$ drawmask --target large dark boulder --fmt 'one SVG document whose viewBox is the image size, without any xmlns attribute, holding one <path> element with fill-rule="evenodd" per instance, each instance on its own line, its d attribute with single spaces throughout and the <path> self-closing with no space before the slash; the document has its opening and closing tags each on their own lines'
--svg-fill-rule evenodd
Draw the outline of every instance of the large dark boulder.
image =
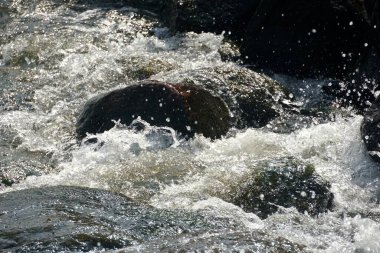
<svg viewBox="0 0 380 253">
<path fill-rule="evenodd" d="M 296 75 L 301 77 L 314 76 L 321 76 L 340 77 L 355 70 L 362 54 L 368 54 L 369 48 L 364 45 L 370 42 L 373 35 L 371 31 L 365 7 L 362 1 L 354 0 L 312 0 L 308 1 L 298 0 L 293 1 L 273 0 L 261 0 L 254 12 L 246 29 L 242 50 L 243 55 L 248 56 L 248 62 L 253 64 L 259 69 L 268 69 L 275 72 Z"/>
<path fill-rule="evenodd" d="M 166 74 L 158 77 L 167 80 L 175 80 L 175 82 L 186 83 L 199 86 L 207 90 L 216 96 L 220 96 L 227 104 L 233 116 L 231 120 L 233 126 L 239 129 L 243 129 L 249 127 L 259 128 L 265 126 L 275 118 L 284 114 L 285 109 L 292 107 L 292 101 L 293 97 L 291 93 L 285 86 L 265 75 L 253 71 L 247 68 L 231 64 L 224 64 L 219 66 L 190 70 L 176 71 L 171 74 Z"/>
<path fill-rule="evenodd" d="M 380 145 L 379 147 L 380 139 L 380 102 L 379 97 L 368 110 L 365 114 L 362 124 L 361 128 L 361 132 L 362 138 L 367 149 L 369 155 L 378 163 L 380 163 Z"/>
<path fill-rule="evenodd" d="M 230 116 L 229 111 L 222 99 L 197 86 L 185 84 L 172 84 L 155 81 L 145 81 L 137 84 L 128 86 L 122 89 L 112 91 L 94 98 L 87 103 L 78 119 L 76 131 L 79 138 L 85 137 L 87 133 L 101 133 L 114 127 L 116 121 L 126 125 L 131 124 L 135 119 L 140 118 L 154 126 L 167 126 L 172 128 L 185 137 L 192 137 L 196 132 L 213 139 L 218 138 L 227 133 L 229 129 L 229 120 Z"/>
<path fill-rule="evenodd" d="M 333 194 L 330 191 L 330 184 L 315 173 L 314 167 L 309 164 L 304 164 L 293 158 L 288 158 L 275 161 L 265 162 L 261 164 L 254 166 L 253 173 L 240 183 L 236 190 L 231 192 L 233 203 L 241 207 L 246 211 L 255 213 L 261 218 L 266 218 L 270 215 L 278 211 L 280 205 L 287 208 L 294 207 L 300 212 L 306 212 L 310 215 L 316 215 L 332 209 Z"/>
</svg>

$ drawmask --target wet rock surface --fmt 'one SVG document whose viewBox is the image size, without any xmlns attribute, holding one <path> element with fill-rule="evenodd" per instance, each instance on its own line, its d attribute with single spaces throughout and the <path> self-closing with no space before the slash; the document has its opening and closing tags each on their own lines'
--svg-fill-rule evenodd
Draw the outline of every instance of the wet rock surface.
<svg viewBox="0 0 380 253">
<path fill-rule="evenodd" d="M 203 233 L 225 225 L 222 219 L 218 221 L 197 214 L 183 211 L 169 211 L 156 209 L 135 203 L 130 199 L 122 195 L 95 189 L 75 187 L 59 186 L 55 187 L 47 187 L 16 191 L 0 195 L 0 248 L 5 251 L 16 252 L 84 252 L 92 250 L 114 249 L 134 245 L 164 237 L 180 236 L 182 233 L 187 235 Z"/>
<path fill-rule="evenodd" d="M 246 211 L 255 213 L 261 218 L 266 218 L 270 215 L 278 211 L 280 207 L 295 207 L 298 211 L 302 213 L 306 212 L 310 215 L 314 216 L 332 209 L 333 205 L 333 195 L 330 190 L 330 184 L 315 173 L 314 167 L 311 165 L 303 164 L 292 158 L 289 158 L 277 161 L 271 161 L 258 166 L 254 170 L 251 176 L 246 179 L 238 188 L 238 193 L 233 192 L 232 202 L 241 207 Z"/>
<path fill-rule="evenodd" d="M 146 81 L 134 85 L 99 96 L 88 102 L 79 118 L 76 131 L 79 138 L 85 137 L 86 133 L 100 133 L 110 129 L 115 125 L 115 121 L 119 121 L 123 124 L 128 125 L 134 120 L 139 118 L 155 126 L 167 126 L 172 128 L 185 137 L 191 137 L 196 133 L 202 134 L 206 137 L 214 139 L 226 134 L 229 128 L 229 111 L 224 102 L 219 98 L 206 91 L 196 86 L 177 84 L 171 84 L 154 81 Z"/>
<path fill-rule="evenodd" d="M 267 76 L 253 71 L 243 67 L 228 65 L 211 68 L 207 68 L 171 74 L 164 76 L 158 76 L 166 81 L 171 80 L 178 82 L 196 85 L 205 89 L 214 95 L 220 97 L 225 101 L 233 115 L 232 121 L 232 126 L 241 129 L 249 127 L 262 127 L 278 116 L 284 114 L 285 108 L 292 107 L 292 96 L 289 90 L 280 83 L 272 79 Z"/>
</svg>

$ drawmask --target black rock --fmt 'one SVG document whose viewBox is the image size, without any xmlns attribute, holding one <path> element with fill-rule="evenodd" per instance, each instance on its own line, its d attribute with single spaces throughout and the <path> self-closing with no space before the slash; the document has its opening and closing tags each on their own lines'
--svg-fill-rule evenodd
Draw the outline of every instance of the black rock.
<svg viewBox="0 0 380 253">
<path fill-rule="evenodd" d="M 278 116 L 285 114 L 285 109 L 289 109 L 292 105 L 293 96 L 285 86 L 265 75 L 253 71 L 247 68 L 235 65 L 226 64 L 220 66 L 190 70 L 185 70 L 180 72 L 176 72 L 172 75 L 164 76 L 165 80 L 175 80 L 176 82 L 192 84 L 201 87 L 216 96 L 220 96 L 226 103 L 233 116 L 231 123 L 233 127 L 240 129 L 251 127 L 258 128 L 266 125 Z"/>
<path fill-rule="evenodd" d="M 232 191 L 232 202 L 241 207 L 246 211 L 255 213 L 261 218 L 266 218 L 270 215 L 278 211 L 280 205 L 287 208 L 294 207 L 300 212 L 306 212 L 310 215 L 314 216 L 332 209 L 333 194 L 330 191 L 330 184 L 316 174 L 312 165 L 303 164 L 292 158 L 289 158 L 276 161 L 267 162 L 254 167 L 254 171 L 251 176 L 246 178 L 238 188 L 237 192 Z"/>
<path fill-rule="evenodd" d="M 87 133 L 101 133 L 112 128 L 117 120 L 126 125 L 131 124 L 135 119 L 140 118 L 152 125 L 159 126 L 167 126 L 172 128 L 185 137 L 192 137 L 196 132 L 213 139 L 218 138 L 227 133 L 229 129 L 229 110 L 221 98 L 212 95 L 205 90 L 193 85 L 177 84 L 171 84 L 154 81 L 146 81 L 121 89 L 112 91 L 106 94 L 97 97 L 89 101 L 85 106 L 78 120 L 76 131 L 79 138 L 85 137 Z"/>
</svg>

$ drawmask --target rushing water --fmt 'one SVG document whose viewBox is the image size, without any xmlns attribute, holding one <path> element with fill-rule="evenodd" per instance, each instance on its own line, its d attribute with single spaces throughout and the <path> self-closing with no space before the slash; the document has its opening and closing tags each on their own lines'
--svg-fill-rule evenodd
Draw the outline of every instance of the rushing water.
<svg viewBox="0 0 380 253">
<path fill-rule="evenodd" d="M 147 130 L 137 133 L 119 126 L 96 136 L 99 142 L 78 144 L 73 135 L 76 119 L 85 102 L 93 96 L 146 78 L 176 82 L 182 81 L 201 70 L 217 66 L 236 68 L 236 63 L 222 61 L 219 49 L 224 46 L 223 35 L 207 33 L 198 34 L 192 33 L 172 35 L 154 19 L 145 16 L 135 9 L 126 7 L 116 9 L 97 5 L 77 6 L 68 1 L 59 4 L 48 1 L 22 1 L 0 0 L 0 175 L 4 182 L 0 186 L 1 193 L 43 186 L 67 185 L 88 187 L 109 190 L 126 195 L 139 203 L 148 204 L 158 209 L 200 211 L 212 217 L 219 217 L 239 225 L 235 232 L 263 233 L 269 238 L 284 238 L 293 243 L 303 245 L 306 252 L 380 252 L 380 213 L 378 185 L 379 169 L 367 156 L 360 135 L 361 116 L 347 113 L 335 115 L 321 124 L 317 119 L 286 133 L 271 131 L 267 128 L 237 131 L 228 138 L 214 141 L 198 136 L 189 141 L 178 140 L 172 130 L 160 135 L 158 127 L 148 126 Z M 333 211 L 314 217 L 298 213 L 294 208 L 284 209 L 262 221 L 255 215 L 223 200 L 225 195 L 261 161 L 270 161 L 290 156 L 314 164 L 317 173 L 330 182 L 335 197 Z M 228 252 L 232 249 L 240 250 L 250 245 L 249 240 L 238 242 L 224 237 L 222 228 L 214 238 L 181 238 L 186 249 L 211 249 L 216 245 Z M 287 83 L 301 102 L 312 104 L 321 97 L 318 86 L 323 80 L 300 81 L 281 76 L 275 78 Z M 154 251 L 166 242 L 161 241 L 125 248 L 125 252 Z"/>
</svg>

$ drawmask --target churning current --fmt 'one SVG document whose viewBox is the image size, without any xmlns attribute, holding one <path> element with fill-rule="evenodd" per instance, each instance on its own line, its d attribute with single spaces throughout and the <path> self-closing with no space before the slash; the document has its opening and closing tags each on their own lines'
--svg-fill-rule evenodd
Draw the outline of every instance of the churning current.
<svg viewBox="0 0 380 253">
<path fill-rule="evenodd" d="M 241 71 L 252 76 L 262 77 L 233 60 L 225 60 L 224 54 L 236 54 L 224 34 L 202 33 L 173 33 L 148 13 L 132 7 L 84 4 L 75 4 L 71 1 L 0 1 L 0 196 L 4 197 L 0 203 L 0 252 L 76 252 L 113 250 L 117 252 L 176 252 L 182 250 L 212 252 L 217 249 L 221 252 L 359 252 L 380 252 L 379 168 L 367 155 L 360 133 L 360 128 L 363 117 L 352 112 L 338 108 L 324 112 L 324 116 L 286 117 L 275 120 L 259 128 L 232 128 L 226 136 L 214 141 L 199 134 L 188 140 L 181 138 L 173 129 L 151 125 L 142 121 L 146 129 L 137 131 L 117 122 L 113 128 L 102 133 L 89 134 L 82 142 L 75 138 L 76 121 L 85 103 L 95 96 L 133 84 L 146 79 L 175 83 L 188 81 L 205 87 L 211 82 L 222 86 L 229 82 L 225 72 Z M 264 217 L 247 210 L 232 201 L 235 190 L 253 173 L 267 167 L 289 166 L 289 160 L 312 165 L 321 180 L 329 182 L 331 192 L 334 196 L 332 208 L 315 216 L 294 207 L 278 207 L 277 211 Z M 287 87 L 295 98 L 294 104 L 306 108 L 324 104 L 320 87 L 330 81 L 321 79 L 299 80 L 281 75 L 271 76 Z M 60 204 L 61 219 L 38 219 L 26 229 L 28 221 L 17 216 L 28 209 L 27 217 L 34 217 L 33 208 L 42 214 Z M 144 216 L 134 215 L 133 232 L 128 232 L 132 222 L 124 224 L 130 215 L 123 207 L 136 204 L 135 212 L 144 212 Z M 59 192 L 46 197 L 47 207 L 40 207 L 33 194 L 40 196 L 38 190 Z M 89 187 L 98 192 L 84 194 L 79 191 L 61 189 L 85 189 Z M 64 201 L 70 194 L 78 196 L 78 203 Z M 87 212 L 93 223 L 76 216 L 82 213 Z M 49 226 L 60 231 L 60 236 L 49 235 Z M 133 204 L 122 204 L 121 196 L 126 196 Z M 304 199 L 315 197 L 307 192 L 299 192 Z M 103 197 L 111 204 L 93 204 Z M 7 215 L 13 212 L 16 217 L 13 224 Z M 63 217 L 70 219 L 71 223 L 63 224 Z M 92 196 L 90 204 L 86 202 L 86 196 Z M 116 227 L 111 233 L 106 227 Z M 111 193 L 120 197 L 106 197 Z M 12 199 L 17 202 L 7 207 Z M 214 94 L 223 93 L 214 88 Z"/>
</svg>

